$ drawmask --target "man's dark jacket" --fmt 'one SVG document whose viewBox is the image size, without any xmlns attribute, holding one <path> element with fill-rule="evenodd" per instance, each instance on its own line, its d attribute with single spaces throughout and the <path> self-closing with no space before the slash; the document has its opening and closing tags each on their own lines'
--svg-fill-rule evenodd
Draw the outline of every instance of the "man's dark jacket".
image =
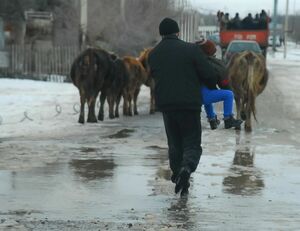
<svg viewBox="0 0 300 231">
<path fill-rule="evenodd" d="M 149 56 L 149 63 L 152 75 L 155 81 L 155 101 L 157 109 L 161 111 L 178 110 L 201 110 L 202 101 L 200 91 L 200 87 L 204 84 L 210 88 L 215 88 L 217 81 L 213 68 L 209 64 L 206 56 L 198 45 L 182 41 L 175 35 L 169 35 L 163 37 L 162 41 L 152 50 Z"/>
</svg>

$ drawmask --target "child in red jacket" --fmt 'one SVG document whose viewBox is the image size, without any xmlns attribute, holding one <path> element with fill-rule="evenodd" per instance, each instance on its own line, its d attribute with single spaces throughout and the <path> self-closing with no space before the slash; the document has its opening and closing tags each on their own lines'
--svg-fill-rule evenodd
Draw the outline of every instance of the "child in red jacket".
<svg viewBox="0 0 300 231">
<path fill-rule="evenodd" d="M 230 89 L 229 79 L 227 77 L 226 69 L 220 60 L 217 60 L 214 56 L 216 52 L 216 48 L 215 43 L 209 40 L 204 39 L 195 43 L 200 45 L 202 49 L 207 56 L 210 63 L 214 68 L 215 71 L 218 76 L 218 86 L 214 89 L 210 89 L 205 86 L 201 87 L 201 92 L 203 103 L 211 129 L 213 130 L 217 128 L 220 123 L 214 110 L 213 103 L 223 101 L 223 112 L 225 129 L 233 128 L 239 129 L 242 122 L 242 120 L 238 120 L 234 118 L 233 109 L 233 100 L 234 96 L 232 91 Z"/>
</svg>

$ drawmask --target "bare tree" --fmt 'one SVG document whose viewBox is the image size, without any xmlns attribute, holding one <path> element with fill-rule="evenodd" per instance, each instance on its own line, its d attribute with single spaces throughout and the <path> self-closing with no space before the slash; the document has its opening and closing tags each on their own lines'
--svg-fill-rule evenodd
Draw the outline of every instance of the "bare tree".
<svg viewBox="0 0 300 231">
<path fill-rule="evenodd" d="M 78 43 L 79 25 L 79 11 L 78 0 L 0 0 L 0 14 L 3 18 L 7 25 L 12 28 L 12 43 L 21 43 L 24 41 L 25 25 L 25 21 L 24 12 L 28 10 L 39 11 L 51 11 L 54 15 L 54 43 L 62 45 L 63 44 Z"/>
<path fill-rule="evenodd" d="M 23 12 L 24 10 L 24 6 L 27 5 L 27 1 L 22 2 L 18 0 L 3 0 L 1 1 L 0 2 L 0 13 L 2 18 L 4 19 L 6 26 L 10 28 L 11 35 L 10 42 L 13 43 L 21 43 L 23 42 L 24 32 L 24 16 Z"/>
<path fill-rule="evenodd" d="M 78 45 L 80 37 L 80 13 L 79 2 L 75 0 L 51 0 L 52 4 L 49 6 L 54 15 L 54 45 Z"/>
<path fill-rule="evenodd" d="M 98 39 L 110 45 L 112 49 L 122 55 L 127 54 L 137 55 L 140 50 L 146 47 L 152 46 L 156 43 L 158 36 L 158 27 L 160 20 L 164 17 L 176 17 L 176 13 L 171 6 L 171 1 L 167 0 L 153 1 L 155 0 L 125 0 L 124 9 L 122 7 L 121 1 L 100 0 L 89 0 L 89 11 L 88 36 L 90 44 L 95 44 Z"/>
<path fill-rule="evenodd" d="M 159 40 L 158 25 L 162 18 L 167 17 L 171 17 L 179 19 L 180 9 L 174 7 L 174 0 L 88 0 L 88 12 L 87 43 L 90 45 L 106 45 L 104 48 L 110 49 L 122 55 L 127 54 L 136 55 L 144 48 L 154 45 Z M 11 12 L 6 14 L 15 20 L 24 21 L 24 11 L 31 9 L 38 11 L 50 11 L 54 14 L 53 30 L 54 32 L 53 43 L 61 45 L 79 43 L 80 37 L 80 0 L 0 0 L 0 7 L 4 6 L 4 12 Z"/>
</svg>

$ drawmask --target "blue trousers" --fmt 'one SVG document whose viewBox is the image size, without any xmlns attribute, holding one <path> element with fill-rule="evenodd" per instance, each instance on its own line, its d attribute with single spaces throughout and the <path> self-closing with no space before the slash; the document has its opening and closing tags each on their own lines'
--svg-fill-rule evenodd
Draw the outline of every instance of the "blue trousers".
<svg viewBox="0 0 300 231">
<path fill-rule="evenodd" d="M 233 113 L 233 92 L 230 90 L 221 90 L 223 89 L 215 90 L 211 90 L 204 86 L 202 87 L 201 88 L 201 92 L 203 104 L 204 105 L 208 120 L 209 119 L 215 118 L 216 115 L 214 111 L 213 103 L 223 101 L 223 110 L 224 110 L 223 114 L 224 118 L 230 117 Z"/>
</svg>

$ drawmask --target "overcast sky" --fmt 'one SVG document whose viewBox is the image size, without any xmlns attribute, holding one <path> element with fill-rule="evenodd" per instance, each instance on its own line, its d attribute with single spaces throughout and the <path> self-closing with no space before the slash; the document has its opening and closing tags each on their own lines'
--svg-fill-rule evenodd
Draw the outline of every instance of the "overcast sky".
<svg viewBox="0 0 300 231">
<path fill-rule="evenodd" d="M 265 9 L 265 11 L 271 15 L 273 14 L 274 0 L 190 0 L 191 3 L 202 12 L 210 12 L 214 13 L 220 10 L 225 12 L 229 12 L 232 17 L 236 12 L 240 12 L 240 16 L 246 16 L 247 13 L 252 13 L 252 15 L 261 11 L 261 9 Z M 289 0 L 289 14 L 293 14 L 296 10 L 300 14 L 300 0 Z M 285 14 L 286 4 L 286 0 L 278 0 L 278 12 L 281 14 Z"/>
</svg>

